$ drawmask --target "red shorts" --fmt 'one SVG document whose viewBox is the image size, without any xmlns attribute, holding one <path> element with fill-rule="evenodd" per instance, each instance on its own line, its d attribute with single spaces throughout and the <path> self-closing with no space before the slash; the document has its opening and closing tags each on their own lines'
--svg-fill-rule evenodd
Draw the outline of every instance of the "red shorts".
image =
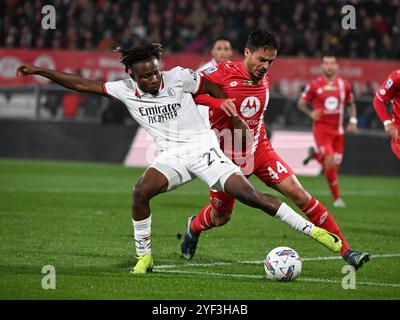
<svg viewBox="0 0 400 320">
<path fill-rule="evenodd" d="M 341 164 L 343 158 L 344 148 L 344 135 L 342 134 L 326 131 L 328 130 L 322 130 L 314 129 L 314 138 L 320 154 L 324 157 L 329 156 L 333 156 L 336 164 L 339 165 Z"/>
<path fill-rule="evenodd" d="M 259 145 L 254 154 L 252 166 L 247 163 L 242 165 L 241 167 L 247 167 L 242 170 L 246 177 L 250 177 L 253 173 L 256 176 L 267 185 L 277 184 L 284 180 L 287 176 L 293 175 L 293 171 L 280 157 L 274 150 L 269 142 L 265 141 Z M 219 212 L 232 211 L 234 204 L 234 197 L 231 196 L 223 192 L 210 191 L 211 204 L 214 209 Z"/>
</svg>

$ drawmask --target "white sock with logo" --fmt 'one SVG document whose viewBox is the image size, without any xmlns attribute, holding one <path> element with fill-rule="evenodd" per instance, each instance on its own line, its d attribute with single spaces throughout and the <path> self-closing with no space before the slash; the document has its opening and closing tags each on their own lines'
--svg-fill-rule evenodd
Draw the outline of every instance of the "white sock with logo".
<svg viewBox="0 0 400 320">
<path fill-rule="evenodd" d="M 310 235 L 313 228 L 314 228 L 314 224 L 311 222 L 305 219 L 285 203 L 282 203 L 277 212 L 275 216 L 275 217 L 284 222 L 294 229 L 294 230 Z"/>
<path fill-rule="evenodd" d="M 134 228 L 134 236 L 136 252 L 138 256 L 141 256 L 151 254 L 151 214 L 149 217 L 143 220 L 138 221 L 132 220 Z"/>
</svg>

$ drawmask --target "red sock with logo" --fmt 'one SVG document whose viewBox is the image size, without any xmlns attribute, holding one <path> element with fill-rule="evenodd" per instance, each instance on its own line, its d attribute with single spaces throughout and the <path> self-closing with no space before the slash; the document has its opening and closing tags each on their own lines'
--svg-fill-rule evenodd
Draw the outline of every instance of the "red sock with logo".
<svg viewBox="0 0 400 320">
<path fill-rule="evenodd" d="M 195 233 L 199 233 L 203 231 L 208 230 L 214 227 L 214 226 L 211 220 L 211 214 L 212 206 L 210 205 L 206 205 L 208 206 L 203 207 L 200 212 L 195 218 L 192 222 L 190 226 L 191 231 Z"/>
<path fill-rule="evenodd" d="M 350 249 L 350 248 L 345 239 L 334 219 L 327 209 L 317 200 L 313 196 L 308 205 L 301 209 L 306 215 L 309 220 L 317 226 L 323 228 L 328 231 L 337 235 L 341 240 L 343 244 L 340 253 L 342 257 L 346 251 Z"/>
<path fill-rule="evenodd" d="M 334 200 L 337 200 L 339 197 L 340 199 L 339 190 L 339 186 L 338 182 L 337 169 L 334 167 L 331 168 L 329 167 L 324 166 L 324 173 L 328 182 L 329 187 L 333 196 Z"/>
</svg>

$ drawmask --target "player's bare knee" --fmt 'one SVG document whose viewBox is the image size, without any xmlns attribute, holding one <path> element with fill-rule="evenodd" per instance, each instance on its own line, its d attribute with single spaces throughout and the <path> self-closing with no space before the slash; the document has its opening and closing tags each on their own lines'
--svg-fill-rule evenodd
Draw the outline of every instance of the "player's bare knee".
<svg viewBox="0 0 400 320">
<path fill-rule="evenodd" d="M 141 181 L 143 180 L 139 180 L 138 183 L 135 184 L 133 191 L 133 197 L 134 203 L 141 203 L 146 202 L 150 200 L 152 196 L 151 195 L 150 189 L 146 184 Z"/>
</svg>

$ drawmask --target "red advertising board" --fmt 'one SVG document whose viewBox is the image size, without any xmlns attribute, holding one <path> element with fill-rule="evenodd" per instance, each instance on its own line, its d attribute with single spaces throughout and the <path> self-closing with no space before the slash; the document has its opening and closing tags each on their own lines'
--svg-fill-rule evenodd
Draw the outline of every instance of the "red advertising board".
<svg viewBox="0 0 400 320">
<path fill-rule="evenodd" d="M 41 77 L 16 77 L 15 71 L 20 62 L 27 62 L 67 72 L 79 72 L 85 77 L 92 79 L 111 80 L 120 79 L 126 77 L 124 70 L 118 59 L 120 55 L 112 52 L 86 51 L 42 50 L 0 49 L 0 86 L 5 87 L 25 85 L 46 84 L 47 80 Z M 278 90 L 284 94 L 291 96 L 298 95 L 301 89 L 306 83 L 320 74 L 320 60 L 315 58 L 278 57 L 271 70 L 271 81 L 273 90 Z M 356 96 L 377 88 L 380 84 L 392 70 L 400 68 L 400 61 L 380 61 L 339 59 L 340 75 L 352 83 Z M 176 54 L 163 56 L 161 67 L 166 70 L 178 65 L 194 69 L 211 59 L 205 55 L 183 54 Z M 242 59 L 236 56 L 235 60 Z"/>
</svg>

